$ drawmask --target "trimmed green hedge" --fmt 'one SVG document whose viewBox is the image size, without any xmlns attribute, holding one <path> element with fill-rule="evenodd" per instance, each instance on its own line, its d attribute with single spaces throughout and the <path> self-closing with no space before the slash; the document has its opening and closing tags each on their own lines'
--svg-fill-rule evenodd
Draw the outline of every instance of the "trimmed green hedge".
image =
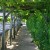
<svg viewBox="0 0 50 50">
<path fill-rule="evenodd" d="M 30 31 L 35 44 L 39 47 L 40 50 L 50 50 L 50 24 L 48 23 L 47 22 L 47 21 L 43 15 L 39 10 L 36 10 L 32 16 L 31 14 L 27 21 L 27 26 L 29 31 Z"/>
</svg>

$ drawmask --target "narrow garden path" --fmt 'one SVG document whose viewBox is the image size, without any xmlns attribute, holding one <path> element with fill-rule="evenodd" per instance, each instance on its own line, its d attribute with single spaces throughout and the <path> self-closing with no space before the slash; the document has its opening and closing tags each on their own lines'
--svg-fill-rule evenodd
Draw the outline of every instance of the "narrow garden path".
<svg viewBox="0 0 50 50">
<path fill-rule="evenodd" d="M 32 39 L 30 34 L 26 27 L 27 26 L 22 26 L 18 32 L 15 40 L 13 40 L 12 45 L 8 47 L 7 46 L 8 50 L 38 50 L 37 47 L 38 46 L 35 46 L 32 42 L 31 44 Z"/>
</svg>

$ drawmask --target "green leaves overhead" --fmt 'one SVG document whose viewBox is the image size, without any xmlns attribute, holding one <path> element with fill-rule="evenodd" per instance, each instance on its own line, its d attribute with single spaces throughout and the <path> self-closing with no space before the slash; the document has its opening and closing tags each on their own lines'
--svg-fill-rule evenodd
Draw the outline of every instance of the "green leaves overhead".
<svg viewBox="0 0 50 50">
<path fill-rule="evenodd" d="M 48 0 L 0 0 L 0 4 L 1 8 L 3 6 L 7 7 L 5 8 L 7 11 L 11 11 L 13 9 L 16 14 L 17 10 L 19 14 L 25 16 L 27 16 L 30 12 L 32 9 L 37 9 L 43 11 L 44 13 L 45 8 L 47 12 L 48 10 L 50 13 L 50 0 L 46 1 Z M 31 11 L 33 12 L 35 10 Z M 21 10 L 23 11 L 18 11 Z"/>
<path fill-rule="evenodd" d="M 27 19 L 29 15 L 29 11 L 28 10 L 24 11 L 23 10 L 19 10 L 18 12 L 22 18 L 23 18 Z"/>
<path fill-rule="evenodd" d="M 25 16 L 25 15 L 29 14 L 29 11 L 28 10 L 24 11 L 23 10 L 19 10 L 19 12 L 20 14 Z"/>
<path fill-rule="evenodd" d="M 35 9 L 43 9 L 47 8 L 46 6 L 46 4 L 48 7 L 49 3 L 47 5 L 47 1 L 48 2 L 50 2 L 50 0 L 46 1 L 48 0 L 0 0 L 0 4 L 1 6 L 5 5 L 7 7 L 16 7 L 13 9 L 22 9 L 26 10 L 27 9 L 28 10 L 37 8 Z M 49 7 L 49 9 L 50 9 L 50 8 Z"/>
</svg>

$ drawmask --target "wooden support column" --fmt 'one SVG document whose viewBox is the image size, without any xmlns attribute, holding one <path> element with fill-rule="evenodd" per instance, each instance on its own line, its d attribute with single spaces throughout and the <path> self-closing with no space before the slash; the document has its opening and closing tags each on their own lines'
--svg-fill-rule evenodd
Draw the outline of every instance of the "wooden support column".
<svg viewBox="0 0 50 50">
<path fill-rule="evenodd" d="M 15 38 L 15 16 L 14 18 L 14 40 Z"/>
<path fill-rule="evenodd" d="M 15 19 L 14 15 L 12 15 L 12 19 L 13 25 L 13 37 L 15 40 Z"/>
<path fill-rule="evenodd" d="M 10 35 L 10 46 L 12 43 L 12 13 L 11 15 L 11 24 Z"/>
<path fill-rule="evenodd" d="M 5 50 L 5 45 L 6 47 L 5 40 L 5 7 L 3 5 L 3 28 L 2 39 L 2 46 L 1 50 Z"/>
</svg>

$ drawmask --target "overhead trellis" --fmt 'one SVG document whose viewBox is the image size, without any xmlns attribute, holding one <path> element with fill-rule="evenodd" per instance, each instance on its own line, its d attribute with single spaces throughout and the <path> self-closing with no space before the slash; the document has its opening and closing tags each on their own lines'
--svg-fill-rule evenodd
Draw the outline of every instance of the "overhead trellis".
<svg viewBox="0 0 50 50">
<path fill-rule="evenodd" d="M 16 13 L 17 12 L 21 12 L 18 10 L 25 10 L 23 11 L 27 10 L 31 12 L 33 12 L 35 11 L 32 9 L 39 9 L 41 11 L 45 11 L 47 8 L 47 11 L 50 11 L 49 4 L 50 4 L 50 0 L 46 1 L 48 0 L 0 0 L 0 8 L 1 6 L 0 12 L 2 12 L 2 7 L 5 6 L 5 11 L 9 13 L 5 16 L 7 18 L 8 15 L 13 12 Z M 33 10 L 33 11 L 32 11 L 32 10 Z"/>
</svg>

